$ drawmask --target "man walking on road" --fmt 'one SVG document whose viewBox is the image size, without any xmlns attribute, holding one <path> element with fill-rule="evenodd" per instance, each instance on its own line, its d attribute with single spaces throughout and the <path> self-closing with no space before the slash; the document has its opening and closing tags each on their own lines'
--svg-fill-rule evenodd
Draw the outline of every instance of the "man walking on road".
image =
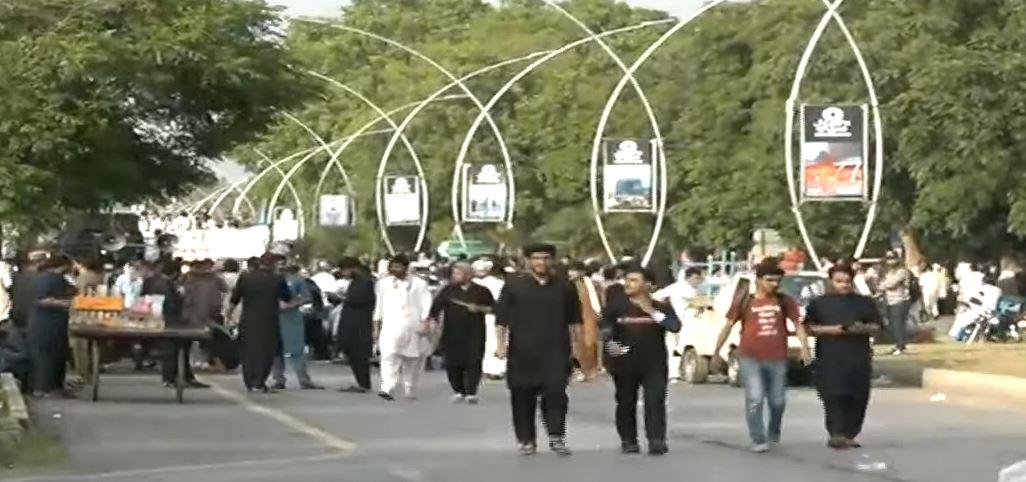
<svg viewBox="0 0 1026 482">
<path fill-rule="evenodd" d="M 289 265 L 284 269 L 286 282 L 292 299 L 282 306 L 279 323 L 281 342 L 281 353 L 275 357 L 272 367 L 272 375 L 275 381 L 273 388 L 277 390 L 284 390 L 286 386 L 285 369 L 287 365 L 297 378 L 301 389 L 306 390 L 317 390 L 325 388 L 313 382 L 307 370 L 305 324 L 304 316 L 299 307 L 313 301 L 313 296 L 306 280 L 300 273 L 298 265 Z"/>
<path fill-rule="evenodd" d="M 510 278 L 504 287 L 497 306 L 497 318 L 499 345 L 497 356 L 504 358 L 508 353 L 507 384 L 511 393 L 512 414 L 515 433 L 521 454 L 529 455 L 537 452 L 535 419 L 537 402 L 540 397 L 551 450 L 560 455 L 567 456 L 571 454 L 565 443 L 565 421 L 568 405 L 566 390 L 571 370 L 571 335 L 576 340 L 580 340 L 580 305 L 576 290 L 567 280 L 556 277 L 552 267 L 555 250 L 553 245 L 541 244 L 525 247 L 524 254 L 528 259 L 528 273 Z"/>
<path fill-rule="evenodd" d="M 340 264 L 341 276 L 349 282 L 344 292 L 342 309 L 339 318 L 338 338 L 340 351 L 346 356 L 357 384 L 340 389 L 340 391 L 354 393 L 367 393 L 371 390 L 370 367 L 370 359 L 373 353 L 374 335 L 373 316 L 376 303 L 375 285 L 369 274 L 356 258 L 349 257 L 343 259 Z"/>
<path fill-rule="evenodd" d="M 496 318 L 493 309 L 493 313 L 485 315 L 486 331 L 486 338 L 485 357 L 483 363 L 483 370 L 484 376 L 494 379 L 499 379 L 505 376 L 506 362 L 495 356 L 498 346 L 498 342 L 496 334 Z M 474 282 L 488 289 L 494 299 L 498 299 L 504 284 L 504 279 L 499 276 L 493 262 L 486 259 L 480 259 L 474 262 L 472 266 L 475 272 Z"/>
<path fill-rule="evenodd" d="M 740 348 L 740 375 L 745 391 L 746 418 L 753 451 L 759 453 L 766 452 L 771 444 L 780 443 L 782 422 L 786 401 L 786 383 L 788 363 L 788 319 L 794 323 L 801 346 L 801 355 L 803 363 L 807 364 L 811 362 L 805 330 L 801 324 L 798 306 L 795 300 L 777 292 L 784 273 L 774 259 L 768 257 L 756 267 L 756 292 L 754 296 L 746 296 L 732 306 L 726 315 L 727 321 L 718 339 L 714 353 L 719 353 L 727 339 L 734 324 L 742 322 Z M 769 418 L 767 422 L 764 412 L 764 406 L 769 403 Z"/>
<path fill-rule="evenodd" d="M 880 288 L 884 291 L 887 323 L 895 347 L 891 354 L 896 356 L 904 353 L 906 349 L 906 324 L 911 306 L 911 272 L 901 265 L 901 261 L 896 253 L 889 251 L 886 255 L 886 271 Z"/>
<path fill-rule="evenodd" d="M 624 453 L 639 453 L 636 418 L 639 387 L 643 392 L 645 429 L 650 455 L 662 455 L 668 452 L 666 439 L 667 355 L 664 343 L 666 332 L 679 332 L 682 325 L 669 304 L 653 301 L 651 292 L 654 279 L 650 272 L 639 267 L 626 270 L 624 292 L 609 300 L 602 318 L 602 338 L 610 359 L 608 368 L 613 377 L 616 390 L 616 424 Z"/>
<path fill-rule="evenodd" d="M 274 271 L 279 256 L 271 253 L 267 253 L 259 259 L 258 267 L 241 275 L 232 294 L 228 311 L 225 318 L 230 320 L 239 303 L 243 304 L 239 328 L 240 349 L 243 368 L 242 372 L 245 385 L 248 391 L 260 390 L 267 394 L 272 391 L 266 384 L 273 362 L 280 349 L 280 312 L 284 304 L 292 300 L 292 294 L 284 278 Z"/>
<path fill-rule="evenodd" d="M 373 318 L 380 323 L 379 347 L 381 355 L 381 384 L 379 396 L 387 401 L 394 401 L 393 391 L 401 382 L 407 399 L 414 399 L 414 390 L 424 367 L 426 358 L 432 351 L 431 328 L 428 318 L 432 300 L 427 284 L 423 279 L 408 274 L 410 261 L 403 254 L 390 259 L 388 266 L 389 274 L 378 281 L 376 288 L 376 306 Z"/>
<path fill-rule="evenodd" d="M 815 299 L 809 305 L 804 323 L 811 334 L 817 337 L 815 384 L 825 411 L 826 426 L 829 436 L 828 446 L 835 449 L 860 448 L 855 439 L 861 431 L 870 395 L 870 383 L 872 368 L 872 353 L 870 338 L 881 331 L 881 318 L 875 303 L 869 298 L 855 293 L 853 284 L 854 272 L 848 265 L 835 265 L 828 274 L 832 289 L 830 293 Z"/>
<path fill-rule="evenodd" d="M 699 289 L 705 282 L 704 272 L 699 267 L 690 267 L 685 270 L 682 279 L 656 292 L 653 296 L 656 300 L 668 301 L 672 307 L 677 317 L 683 324 L 698 315 L 698 309 L 692 307 L 692 303 L 699 295 Z M 671 383 L 679 382 L 681 377 L 681 358 L 683 351 L 681 338 L 677 332 L 669 331 L 666 334 L 665 346 L 669 354 L 668 361 L 668 377 Z"/>
<path fill-rule="evenodd" d="M 453 402 L 465 401 L 475 405 L 478 401 L 477 393 L 482 373 L 482 366 L 485 344 L 485 314 L 492 312 L 494 300 L 488 289 L 473 282 L 471 266 L 465 262 L 457 262 L 452 266 L 451 283 L 441 290 L 435 299 L 430 311 L 430 319 L 442 321 L 441 350 L 445 357 L 445 366 L 450 385 L 454 392 Z"/>
</svg>

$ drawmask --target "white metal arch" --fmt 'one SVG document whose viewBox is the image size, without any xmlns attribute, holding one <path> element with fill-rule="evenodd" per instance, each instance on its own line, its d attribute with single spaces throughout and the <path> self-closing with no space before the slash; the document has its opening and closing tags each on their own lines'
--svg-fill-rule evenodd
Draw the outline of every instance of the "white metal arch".
<svg viewBox="0 0 1026 482">
<path fill-rule="evenodd" d="M 862 256 L 874 223 L 882 186 L 884 165 L 882 120 L 879 111 L 879 103 L 874 83 L 865 60 L 850 31 L 837 11 L 844 0 L 821 0 L 827 9 L 817 25 L 804 51 L 798 66 L 789 97 L 786 102 L 785 129 L 785 164 L 792 211 L 805 246 L 817 268 L 821 268 L 822 264 L 809 235 L 800 209 L 799 194 L 796 185 L 793 158 L 794 118 L 795 108 L 800 92 L 800 87 L 815 49 L 831 20 L 840 28 L 856 59 L 869 95 L 873 119 L 875 143 L 875 177 L 865 223 L 857 246 L 854 253 L 856 260 Z"/>
<path fill-rule="evenodd" d="M 362 126 L 359 130 L 344 143 L 332 155 L 332 159 L 337 159 L 344 152 L 351 140 L 355 140 L 365 131 L 383 119 L 383 117 L 378 116 Z M 315 198 L 319 198 L 328 174 L 330 171 L 330 164 L 325 166 L 320 175 L 314 194 Z M 418 101 L 406 104 L 390 110 L 386 113 L 390 116 L 394 115 L 404 110 L 420 105 L 423 101 Z M 452 95 L 442 97 L 434 100 L 442 101 L 446 100 L 461 99 L 467 97 L 464 95 Z M 395 131 L 392 129 L 386 129 L 379 132 L 385 133 Z"/>
<path fill-rule="evenodd" d="M 305 235 L 306 229 L 304 213 L 305 208 L 301 197 L 292 182 L 289 182 L 285 176 L 285 172 L 280 167 L 276 166 L 276 170 L 282 176 L 283 180 L 280 185 L 287 185 L 290 189 L 297 207 L 297 215 L 299 234 L 301 240 Z M 254 152 L 265 162 L 271 164 L 274 162 L 269 156 L 259 149 L 254 149 Z M 274 210 L 266 210 L 266 219 L 273 223 Z"/>
<path fill-rule="evenodd" d="M 646 48 L 638 58 L 628 67 L 610 95 L 600 117 L 593 142 L 590 166 L 592 176 L 591 189 L 593 209 L 596 224 L 602 232 L 601 212 L 598 201 L 597 192 L 597 169 L 602 141 L 612 110 L 620 96 L 627 83 L 634 80 L 634 75 L 637 71 L 667 40 L 693 20 L 712 8 L 727 0 L 713 0 L 682 19 Z M 647 262 L 653 251 L 659 234 L 655 233 L 643 262 Z M 603 244 L 611 259 L 615 260 L 615 256 L 607 240 L 603 235 Z M 665 211 L 665 199 L 666 176 L 664 174 L 662 184 L 664 193 L 661 202 L 660 210 Z M 662 143 L 658 143 L 659 158 L 665 159 Z M 660 168 L 665 171 L 665 161 Z"/>
<path fill-rule="evenodd" d="M 604 46 L 606 51 L 626 72 L 626 67 L 621 60 L 601 38 L 607 36 L 632 31 L 651 26 L 672 22 L 672 19 L 645 22 L 601 33 L 595 33 L 578 19 L 550 0 L 545 1 L 554 6 L 562 13 L 583 28 L 590 35 L 570 43 L 535 60 L 507 81 L 492 97 L 485 106 L 485 110 L 476 117 L 467 132 L 456 160 L 453 178 L 452 201 L 453 207 L 452 211 L 454 223 L 459 240 L 463 243 L 462 225 L 459 214 L 458 195 L 459 177 L 472 140 L 483 119 L 483 115 L 496 105 L 507 92 L 519 81 L 539 66 L 572 49 L 593 41 Z M 649 116 L 655 134 L 661 143 L 661 135 L 653 112 L 646 96 L 635 81 L 634 84 Z M 595 216 L 599 231 L 611 259 L 615 260 L 605 235 L 600 216 Z M 657 237 L 658 228 L 661 224 L 661 215 L 657 215 L 657 231 L 652 236 L 652 248 Z M 647 263 L 647 254 L 643 262 Z M 591 182 L 594 186 L 594 175 Z M 597 198 L 595 204 L 597 210 Z"/>
<path fill-rule="evenodd" d="M 227 184 L 216 189 L 193 205 L 188 211 L 190 216 L 194 215 L 202 209 L 204 205 L 223 193 L 225 192 L 238 191 L 239 182 Z M 257 213 L 255 205 L 247 198 L 246 200 L 247 206 L 254 215 Z M 212 215 L 209 212 L 208 215 Z"/>
<path fill-rule="evenodd" d="M 402 134 L 402 141 L 413 161 L 416 172 L 420 179 L 421 185 L 421 196 L 422 208 L 417 238 L 415 244 L 414 251 L 419 251 L 427 230 L 429 211 L 429 195 L 426 182 L 426 176 L 418 154 L 406 136 Z M 308 74 L 330 83 L 335 86 L 344 90 L 354 96 L 377 113 L 380 119 L 385 121 L 394 131 L 398 127 L 389 114 L 368 98 L 354 89 L 336 80 L 313 71 L 307 71 Z M 380 226 L 386 246 L 390 253 L 396 252 L 387 233 L 387 226 L 382 222 Z M 380 215 L 378 221 L 383 221 Z M 379 177 L 383 174 L 379 172 Z"/>
<path fill-rule="evenodd" d="M 380 162 L 385 163 L 390 157 L 399 136 L 426 107 L 444 93 L 450 89 L 461 83 L 488 72 L 516 63 L 528 60 L 550 53 L 551 50 L 533 52 L 520 57 L 510 59 L 487 66 L 467 74 L 446 84 L 424 99 L 403 119 L 389 141 Z M 515 201 L 515 184 L 511 184 L 509 189 L 508 202 L 511 207 Z M 507 213 L 506 224 L 512 226 L 514 213 L 511 208 Z M 507 177 L 512 175 L 512 166 L 510 163 L 507 167 Z"/>
<path fill-rule="evenodd" d="M 458 78 L 450 71 L 434 60 L 413 48 L 395 40 L 377 34 L 353 27 L 320 20 L 299 18 L 299 20 L 325 25 L 386 43 L 402 50 L 426 62 L 456 84 L 471 100 L 476 106 L 486 114 L 488 123 L 495 135 L 507 169 L 507 175 L 510 180 L 510 192 L 515 192 L 515 187 L 512 183 L 512 164 L 505 141 L 497 125 L 484 108 L 479 98 Z M 377 212 L 383 237 L 389 246 L 387 229 L 384 223 L 382 208 L 382 185 L 389 155 L 394 145 L 390 140 L 389 148 L 387 146 L 379 166 L 376 182 L 376 198 Z M 422 236 L 426 233 L 426 217 L 421 228 L 422 232 L 418 237 L 417 250 L 419 251 Z M 427 188 L 425 180 L 422 176 L 422 191 L 426 192 Z"/>
</svg>

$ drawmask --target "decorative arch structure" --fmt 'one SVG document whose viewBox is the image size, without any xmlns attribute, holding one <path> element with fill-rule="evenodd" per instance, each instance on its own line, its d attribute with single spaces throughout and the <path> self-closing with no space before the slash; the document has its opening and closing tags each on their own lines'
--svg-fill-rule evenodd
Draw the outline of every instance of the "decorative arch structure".
<svg viewBox="0 0 1026 482">
<path fill-rule="evenodd" d="M 884 167 L 883 128 L 875 86 L 866 62 L 853 36 L 837 10 L 844 0 L 821 0 L 827 9 L 814 30 L 800 60 L 786 105 L 784 150 L 785 154 L 785 163 L 791 206 L 801 237 L 810 256 L 817 268 L 821 268 L 822 264 L 809 235 L 801 212 L 798 189 L 795 180 L 793 145 L 794 137 L 794 115 L 802 81 L 806 73 L 811 57 L 823 34 L 831 21 L 840 29 L 855 57 L 868 92 L 874 131 L 874 155 L 875 169 L 873 187 L 870 193 L 867 213 L 864 226 L 854 253 L 854 259 L 862 258 L 876 215 L 882 186 Z"/>
<path fill-rule="evenodd" d="M 464 242 L 458 204 L 459 187 L 459 178 L 473 138 L 485 116 L 518 81 L 546 62 L 576 47 L 595 41 L 626 71 L 626 67 L 620 58 L 608 46 L 602 39 L 608 36 L 671 22 L 673 20 L 664 20 L 645 22 L 596 34 L 578 19 L 554 2 L 545 0 L 586 31 L 588 36 L 565 45 L 538 58 L 507 81 L 489 100 L 484 109 L 475 119 L 465 136 L 455 163 L 453 178 L 452 201 L 452 211 L 457 235 L 460 241 Z M 646 109 L 655 135 L 661 140 L 661 136 L 657 121 L 645 94 L 635 80 L 633 83 Z M 595 217 L 599 231 L 610 258 L 614 258 L 605 234 L 600 215 Z M 657 216 L 657 226 L 653 234 L 653 241 L 658 237 L 658 228 L 661 224 L 662 215 Z M 594 186 L 594 172 L 592 182 Z"/>
</svg>

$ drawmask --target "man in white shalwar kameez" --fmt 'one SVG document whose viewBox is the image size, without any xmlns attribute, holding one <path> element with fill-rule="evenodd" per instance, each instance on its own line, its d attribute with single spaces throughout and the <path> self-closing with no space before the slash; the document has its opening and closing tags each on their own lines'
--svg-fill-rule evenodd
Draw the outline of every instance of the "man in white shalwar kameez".
<svg viewBox="0 0 1026 482">
<path fill-rule="evenodd" d="M 700 314 L 700 310 L 692 306 L 692 302 L 700 295 L 700 287 L 705 283 L 704 271 L 697 267 L 689 267 L 684 272 L 683 279 L 672 284 L 656 292 L 651 296 L 656 300 L 670 303 L 682 324 L 689 324 Z M 666 332 L 666 345 L 668 352 L 668 377 L 671 383 L 678 383 L 681 378 L 681 357 L 684 351 L 685 339 L 678 333 Z"/>
<path fill-rule="evenodd" d="M 402 384 L 406 397 L 411 399 L 426 359 L 432 350 L 431 326 L 428 320 L 432 299 L 427 283 L 423 279 L 408 274 L 409 260 L 403 255 L 391 258 L 388 267 L 389 274 L 379 279 L 376 285 L 376 305 L 373 319 L 380 327 L 378 341 L 381 358 L 381 383 L 379 396 L 385 400 L 394 401 L 393 392 L 398 385 Z"/>
<path fill-rule="evenodd" d="M 495 326 L 496 319 L 494 314 L 487 314 L 485 318 L 486 326 L 486 339 L 485 356 L 483 362 L 483 374 L 489 378 L 500 378 L 504 376 L 506 371 L 506 361 L 495 356 L 498 343 Z M 495 299 L 498 299 L 504 285 L 504 280 L 490 273 L 494 267 L 492 261 L 484 259 L 480 259 L 471 264 L 476 276 L 473 282 L 487 288 Z"/>
</svg>

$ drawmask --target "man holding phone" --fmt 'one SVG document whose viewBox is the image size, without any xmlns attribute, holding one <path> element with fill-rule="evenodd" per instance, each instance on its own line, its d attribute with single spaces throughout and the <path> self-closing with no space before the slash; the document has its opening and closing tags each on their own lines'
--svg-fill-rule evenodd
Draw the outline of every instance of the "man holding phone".
<svg viewBox="0 0 1026 482">
<path fill-rule="evenodd" d="M 826 426 L 829 436 L 828 446 L 838 450 L 861 447 L 855 440 L 861 431 L 869 399 L 872 362 L 871 337 L 880 333 L 882 325 L 881 315 L 872 299 L 854 292 L 854 269 L 849 265 L 837 264 L 829 270 L 830 293 L 814 300 L 809 306 L 804 323 L 812 335 L 817 336 L 815 385 L 824 406 Z"/>
</svg>

